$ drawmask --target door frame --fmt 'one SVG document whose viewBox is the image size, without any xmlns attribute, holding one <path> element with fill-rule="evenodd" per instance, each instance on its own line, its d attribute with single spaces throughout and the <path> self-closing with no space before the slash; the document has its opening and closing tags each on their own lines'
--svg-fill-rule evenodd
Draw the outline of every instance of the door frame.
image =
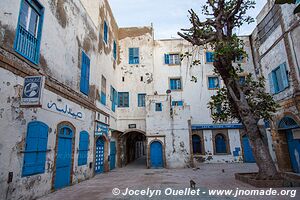
<svg viewBox="0 0 300 200">
<path fill-rule="evenodd" d="M 56 138 L 54 151 L 53 172 L 52 179 L 51 190 L 54 191 L 56 190 L 55 187 L 56 166 L 56 165 L 58 149 L 59 132 L 60 128 L 61 128 L 65 126 L 69 127 L 73 132 L 72 143 L 72 155 L 71 162 L 70 179 L 70 185 L 72 184 L 73 180 L 74 172 L 73 174 L 74 162 L 75 144 L 76 130 L 75 126 L 71 123 L 67 121 L 63 121 L 58 124 L 56 128 Z"/>
</svg>

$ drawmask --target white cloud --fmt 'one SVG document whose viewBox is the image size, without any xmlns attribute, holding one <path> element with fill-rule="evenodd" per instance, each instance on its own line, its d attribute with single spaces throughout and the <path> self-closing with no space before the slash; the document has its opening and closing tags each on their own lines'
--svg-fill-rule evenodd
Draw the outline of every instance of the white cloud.
<svg viewBox="0 0 300 200">
<path fill-rule="evenodd" d="M 154 26 L 155 36 L 158 39 L 166 38 L 177 37 L 177 32 L 182 28 L 187 28 L 190 26 L 188 18 L 188 10 L 192 8 L 199 13 L 201 12 L 201 8 L 206 2 L 206 0 L 150 0 L 109 0 L 111 6 L 115 17 L 119 27 L 149 26 L 152 22 Z M 255 18 L 259 12 L 267 1 L 268 0 L 257 0 L 256 3 L 257 3 L 256 8 L 248 12 Z M 244 25 L 238 32 L 239 34 L 244 35 L 250 35 L 256 24 L 254 23 L 250 25 Z"/>
</svg>

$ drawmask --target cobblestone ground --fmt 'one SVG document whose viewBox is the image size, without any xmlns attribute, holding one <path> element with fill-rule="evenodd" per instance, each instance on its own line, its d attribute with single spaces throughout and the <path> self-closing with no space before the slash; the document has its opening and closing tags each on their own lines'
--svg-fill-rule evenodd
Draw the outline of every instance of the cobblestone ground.
<svg viewBox="0 0 300 200">
<path fill-rule="evenodd" d="M 43 200 L 90 200 L 113 199 L 188 199 L 270 199 L 293 199 L 289 196 L 240 196 L 235 198 L 232 196 L 208 196 L 208 189 L 232 189 L 235 193 L 236 188 L 243 189 L 257 189 L 234 179 L 234 173 L 241 172 L 253 172 L 258 170 L 255 164 L 202 164 L 198 170 L 188 169 L 146 169 L 142 166 L 134 164 L 124 168 L 114 170 L 108 173 L 97 175 L 91 179 L 55 192 L 40 199 Z M 191 179 L 196 182 L 196 188 L 200 189 L 199 196 L 185 196 L 187 195 L 179 196 L 168 196 L 164 194 L 167 188 L 178 189 L 182 189 L 189 188 Z M 161 195 L 158 193 L 151 198 L 147 196 L 125 196 L 121 194 L 117 196 L 112 195 L 112 190 L 115 188 L 119 188 L 122 194 L 126 191 L 126 188 L 137 190 L 150 188 L 152 190 L 156 190 L 161 191 Z M 287 189 L 297 190 L 297 193 L 300 193 L 300 188 L 285 188 Z M 300 194 L 297 194 L 294 199 L 299 199 Z M 281 188 L 276 190 L 279 191 L 284 188 Z M 202 193 L 206 191 L 206 195 Z"/>
</svg>

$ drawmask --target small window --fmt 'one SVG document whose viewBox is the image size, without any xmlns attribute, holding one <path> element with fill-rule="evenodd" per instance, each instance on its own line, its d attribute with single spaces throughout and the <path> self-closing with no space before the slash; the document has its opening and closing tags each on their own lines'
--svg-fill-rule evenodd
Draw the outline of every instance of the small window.
<svg viewBox="0 0 300 200">
<path fill-rule="evenodd" d="M 122 78 L 122 82 L 125 82 L 125 77 L 123 76 Z"/>
<path fill-rule="evenodd" d="M 244 85 L 246 81 L 246 77 L 244 76 L 240 76 L 239 79 L 239 83 L 242 85 Z"/>
<path fill-rule="evenodd" d="M 143 82 L 143 76 L 141 76 L 140 81 Z"/>
<path fill-rule="evenodd" d="M 36 121 L 28 123 L 26 141 L 24 156 L 23 167 L 22 172 L 22 176 L 27 176 L 36 174 L 40 174 L 45 172 L 45 167 L 46 157 L 48 138 L 48 129 L 49 129 L 47 125 L 43 123 L 38 121 Z"/>
<path fill-rule="evenodd" d="M 108 26 L 105 20 L 104 23 L 104 41 L 107 45 L 108 41 Z"/>
<path fill-rule="evenodd" d="M 101 85 L 101 99 L 100 97 L 101 101 L 101 104 L 106 105 L 106 79 L 102 74 Z"/>
<path fill-rule="evenodd" d="M 200 136 L 196 135 L 193 135 L 192 137 L 193 153 L 194 154 L 202 154 L 201 140 Z"/>
<path fill-rule="evenodd" d="M 79 144 L 78 155 L 78 166 L 85 165 L 87 164 L 88 153 L 89 147 L 89 134 L 85 131 L 81 131 L 83 132 L 80 132 Z"/>
<path fill-rule="evenodd" d="M 208 89 L 212 89 L 211 90 L 220 88 L 220 82 L 218 77 L 208 77 Z"/>
<path fill-rule="evenodd" d="M 180 55 L 178 54 L 165 54 L 165 64 L 172 65 L 180 65 Z"/>
<path fill-rule="evenodd" d="M 138 94 L 138 107 L 145 107 L 145 100 L 146 94 Z"/>
<path fill-rule="evenodd" d="M 216 153 L 219 154 L 223 154 L 227 153 L 226 140 L 225 136 L 222 134 L 217 134 L 215 137 L 215 143 Z"/>
<path fill-rule="evenodd" d="M 172 101 L 172 106 L 183 106 L 183 101 Z"/>
<path fill-rule="evenodd" d="M 170 89 L 173 90 L 181 90 L 182 89 L 181 78 L 171 78 L 170 81 Z"/>
<path fill-rule="evenodd" d="M 155 111 L 160 111 L 158 112 L 162 111 L 162 103 L 156 103 L 155 106 Z"/>
<path fill-rule="evenodd" d="M 90 60 L 88 56 L 82 51 L 81 72 L 80 86 L 80 90 L 83 94 L 88 95 L 89 93 L 89 84 L 90 68 Z"/>
<path fill-rule="evenodd" d="M 214 52 L 207 51 L 206 54 L 206 63 L 213 63 L 215 61 L 214 56 Z"/>
<path fill-rule="evenodd" d="M 19 23 L 17 27 L 17 31 L 15 41 L 15 45 L 14 47 L 16 51 L 27 59 L 35 64 L 39 64 L 39 58 L 42 27 L 43 21 L 44 9 L 42 5 L 36 0 L 27 1 L 25 0 L 21 0 L 21 4 L 19 16 Z"/>
<path fill-rule="evenodd" d="M 129 107 L 129 93 L 127 92 L 120 92 L 118 93 L 119 99 L 119 107 Z"/>
<path fill-rule="evenodd" d="M 129 48 L 129 64 L 139 64 L 139 48 Z"/>
<path fill-rule="evenodd" d="M 271 92 L 272 94 L 276 94 L 281 92 L 287 88 L 289 87 L 288 73 L 286 67 L 286 63 L 284 63 L 282 64 L 271 72 L 269 75 L 269 80 Z"/>
<path fill-rule="evenodd" d="M 117 46 L 116 41 L 114 41 L 113 46 L 113 55 L 115 61 L 117 58 Z"/>
</svg>

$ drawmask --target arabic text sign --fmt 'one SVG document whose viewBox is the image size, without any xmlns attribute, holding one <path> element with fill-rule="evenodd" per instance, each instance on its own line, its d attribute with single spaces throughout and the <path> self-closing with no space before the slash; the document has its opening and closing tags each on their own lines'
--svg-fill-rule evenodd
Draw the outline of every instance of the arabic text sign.
<svg viewBox="0 0 300 200">
<path fill-rule="evenodd" d="M 41 76 L 27 76 L 29 77 L 25 77 L 23 90 L 22 94 L 22 98 L 21 105 L 40 105 L 40 101 L 42 92 L 43 82 L 43 77 Z"/>
<path fill-rule="evenodd" d="M 108 135 L 109 126 L 105 124 L 98 122 L 96 122 L 96 129 L 95 134 L 96 136 L 103 135 L 103 134 Z"/>
<path fill-rule="evenodd" d="M 82 119 L 83 117 L 83 116 L 82 112 L 74 112 L 70 106 L 66 105 L 63 107 L 61 107 L 57 106 L 57 104 L 53 102 L 49 102 L 47 105 L 47 108 L 67 115 L 76 119 Z"/>
</svg>

